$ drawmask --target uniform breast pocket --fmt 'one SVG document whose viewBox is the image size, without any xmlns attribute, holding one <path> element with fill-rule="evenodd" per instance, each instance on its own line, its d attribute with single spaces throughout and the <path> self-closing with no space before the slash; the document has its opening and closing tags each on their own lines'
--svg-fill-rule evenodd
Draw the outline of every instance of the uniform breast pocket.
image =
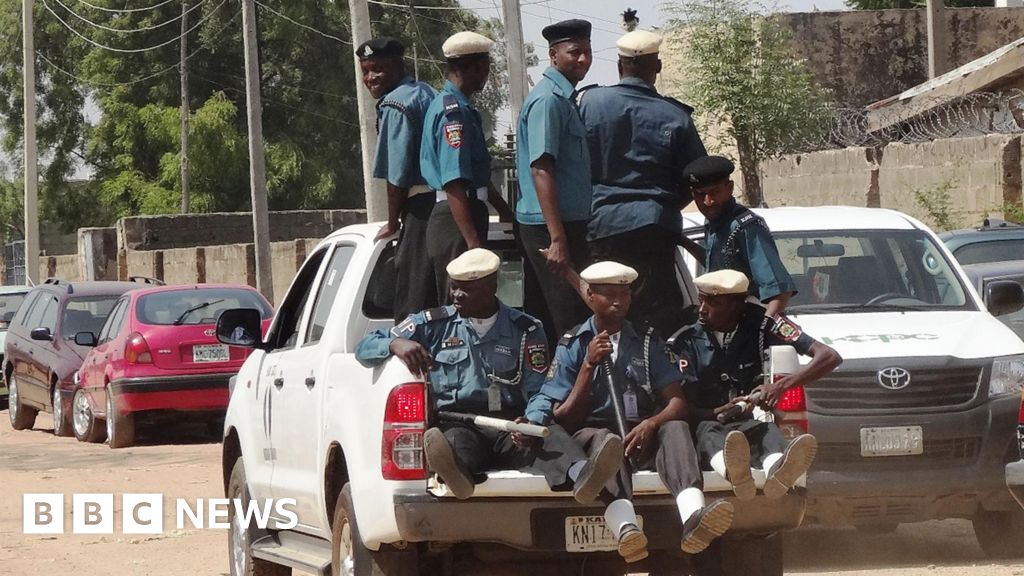
<svg viewBox="0 0 1024 576">
<path fill-rule="evenodd" d="M 567 132 L 569 136 L 566 140 L 565 145 L 574 155 L 581 155 L 586 145 L 586 130 L 581 120 L 577 117 L 572 117 L 568 123 Z"/>
<path fill-rule="evenodd" d="M 435 362 L 440 373 L 441 379 L 440 386 L 445 389 L 452 389 L 458 387 L 461 375 L 465 373 L 469 365 L 469 352 L 467 348 L 456 348 L 439 351 L 435 357 Z"/>
</svg>

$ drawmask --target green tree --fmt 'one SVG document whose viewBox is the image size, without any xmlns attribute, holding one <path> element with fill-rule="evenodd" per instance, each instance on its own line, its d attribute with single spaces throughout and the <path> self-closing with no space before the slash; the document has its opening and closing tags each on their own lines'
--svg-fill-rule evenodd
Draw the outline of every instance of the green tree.
<svg viewBox="0 0 1024 576">
<path fill-rule="evenodd" d="M 670 30 L 681 38 L 685 72 L 674 86 L 699 112 L 709 115 L 710 124 L 718 124 L 735 143 L 744 183 L 745 202 L 755 207 L 763 201 L 759 163 L 787 152 L 792 143 L 821 129 L 827 118 L 827 93 L 815 84 L 805 63 L 795 55 L 788 30 L 767 15 L 766 7 L 744 0 L 679 0 L 668 6 Z"/>
<path fill-rule="evenodd" d="M 909 9 L 921 8 L 926 6 L 926 0 L 846 0 L 845 4 L 850 8 L 857 10 Z M 944 5 L 951 8 L 970 7 L 990 7 L 994 6 L 994 0 L 944 0 Z"/>
</svg>

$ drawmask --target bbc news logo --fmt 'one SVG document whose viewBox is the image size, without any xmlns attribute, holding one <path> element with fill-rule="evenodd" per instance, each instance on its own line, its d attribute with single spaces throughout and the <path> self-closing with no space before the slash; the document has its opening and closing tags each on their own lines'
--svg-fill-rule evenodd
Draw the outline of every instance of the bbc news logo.
<svg viewBox="0 0 1024 576">
<path fill-rule="evenodd" d="M 175 526 L 179 531 L 190 526 L 201 529 L 227 529 L 230 510 L 242 519 L 244 524 L 262 529 L 270 528 L 272 515 L 280 520 L 273 521 L 273 529 L 289 530 L 298 524 L 295 499 L 288 498 L 261 501 L 219 498 L 198 498 L 194 502 L 183 499 L 174 499 Z M 72 534 L 114 534 L 116 512 L 113 493 L 72 494 L 70 513 Z M 127 493 L 121 495 L 120 534 L 160 534 L 164 532 L 164 496 L 158 493 Z M 65 534 L 65 494 L 23 494 L 23 534 Z"/>
</svg>

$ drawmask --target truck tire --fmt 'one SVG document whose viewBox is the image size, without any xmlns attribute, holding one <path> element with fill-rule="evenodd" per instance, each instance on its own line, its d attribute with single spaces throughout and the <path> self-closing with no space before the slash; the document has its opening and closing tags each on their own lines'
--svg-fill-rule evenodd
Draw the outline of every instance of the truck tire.
<svg viewBox="0 0 1024 576">
<path fill-rule="evenodd" d="M 23 430 L 32 428 L 35 422 L 38 411 L 36 408 L 25 406 L 22 401 L 17 380 L 12 372 L 8 377 L 9 385 L 9 417 L 11 425 L 14 430 Z"/>
<path fill-rule="evenodd" d="M 1024 510 L 1016 507 L 1009 511 L 996 511 L 980 510 L 972 519 L 973 526 L 976 538 L 983 551 L 989 558 L 998 559 L 1019 558 L 1024 557 L 1024 549 L 1021 545 L 1021 539 L 1024 534 Z"/>
<path fill-rule="evenodd" d="M 254 558 L 252 554 L 252 545 L 254 533 L 254 528 L 251 524 L 243 527 L 234 506 L 229 506 L 228 519 L 230 528 L 228 542 L 230 576 L 290 576 L 292 572 L 289 567 L 274 564 L 261 559 Z M 240 456 L 233 465 L 228 487 L 227 498 L 232 499 L 238 499 L 245 508 L 251 499 L 248 491 L 242 458 Z"/>
<path fill-rule="evenodd" d="M 719 538 L 704 552 L 694 557 L 694 576 L 783 576 L 783 544 L 781 535 L 770 536 L 753 536 L 738 538 Z"/>
<path fill-rule="evenodd" d="M 65 409 L 61 393 L 58 384 L 55 384 L 52 393 L 53 427 L 53 433 L 55 436 L 64 437 L 72 436 L 72 430 L 69 411 Z"/>
<path fill-rule="evenodd" d="M 399 550 L 384 544 L 378 552 L 364 547 L 353 511 L 350 483 L 346 483 L 338 497 L 334 512 L 332 528 L 332 555 L 331 576 L 419 576 L 418 557 L 416 549 L 412 546 L 404 550 Z"/>
<path fill-rule="evenodd" d="M 134 444 L 135 436 L 135 430 L 133 414 L 127 414 L 123 415 L 118 412 L 114 404 L 112 392 L 108 386 L 107 391 L 106 409 L 107 413 L 106 425 L 106 429 L 109 447 L 113 449 L 118 448 L 128 447 Z"/>
</svg>

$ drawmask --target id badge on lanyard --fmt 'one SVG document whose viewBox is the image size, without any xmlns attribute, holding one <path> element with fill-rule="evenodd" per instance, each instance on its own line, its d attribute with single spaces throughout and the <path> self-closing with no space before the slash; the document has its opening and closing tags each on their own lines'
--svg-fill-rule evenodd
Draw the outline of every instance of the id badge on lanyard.
<svg viewBox="0 0 1024 576">
<path fill-rule="evenodd" d="M 623 393 L 623 404 L 626 420 L 639 420 L 639 416 L 638 401 L 636 393 L 631 389 L 630 389 Z"/>
<path fill-rule="evenodd" d="M 502 408 L 501 395 L 502 397 L 500 385 L 492 382 L 488 388 L 488 410 L 491 412 L 499 412 Z"/>
</svg>

